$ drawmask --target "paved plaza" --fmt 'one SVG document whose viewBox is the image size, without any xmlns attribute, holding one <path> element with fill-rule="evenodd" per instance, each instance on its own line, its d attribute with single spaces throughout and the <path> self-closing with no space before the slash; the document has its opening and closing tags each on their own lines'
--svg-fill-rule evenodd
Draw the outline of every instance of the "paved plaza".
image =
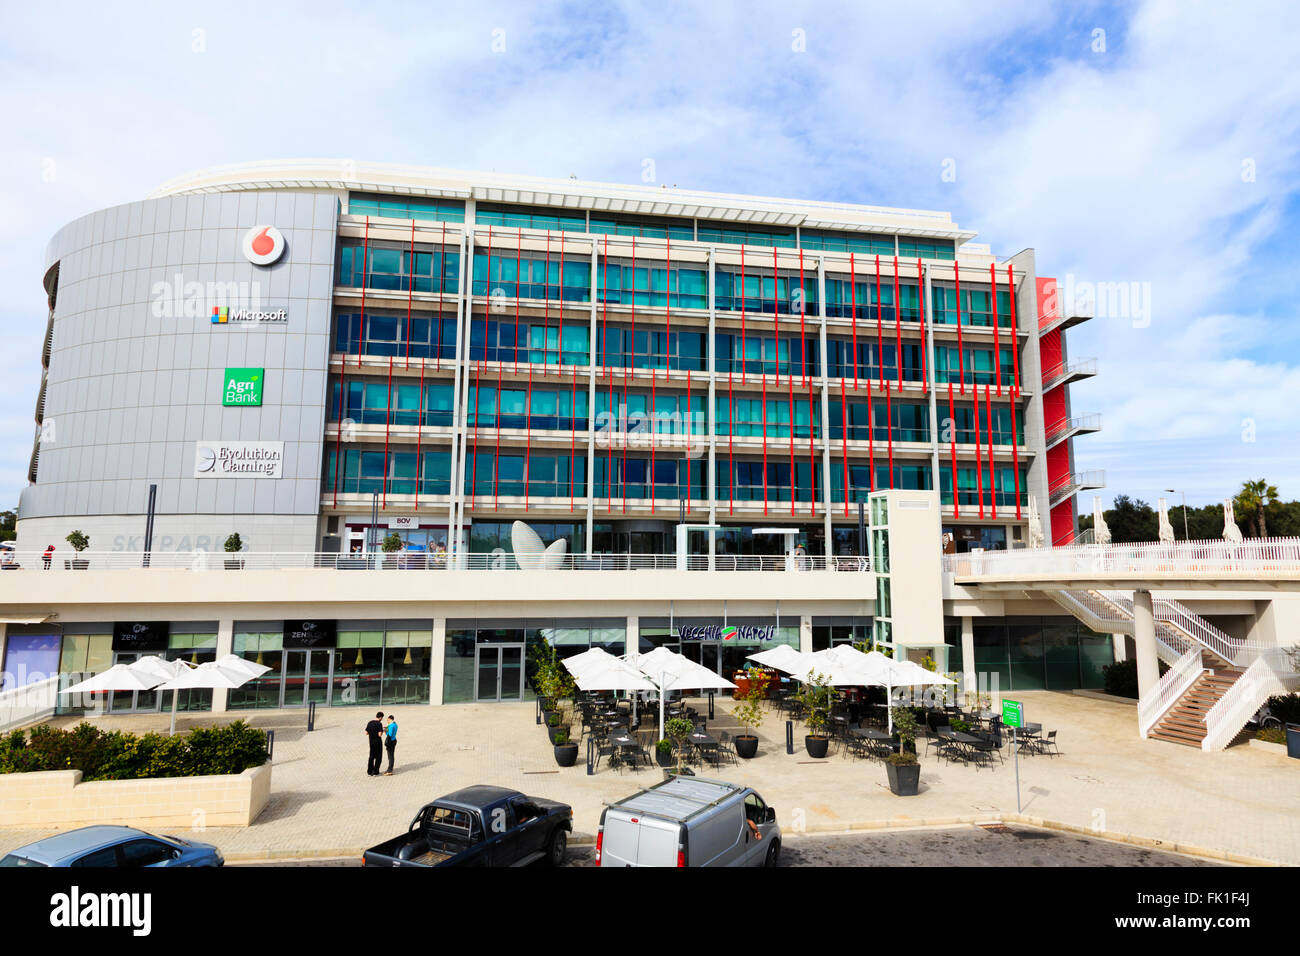
<svg viewBox="0 0 1300 956">
<path fill-rule="evenodd" d="M 708 774 L 753 785 L 776 810 L 783 830 L 812 834 L 880 827 L 927 826 L 1006 819 L 1132 840 L 1147 850 L 1181 851 L 1233 860 L 1300 864 L 1300 764 L 1241 745 L 1214 754 L 1137 738 L 1133 706 L 1045 691 L 1017 693 L 1029 720 L 1059 731 L 1060 757 L 1032 756 L 1020 760 L 1022 811 L 1017 817 L 1014 765 L 1005 747 L 1005 763 L 979 768 L 922 757 L 921 793 L 904 799 L 890 793 L 882 763 L 838 755 L 814 761 L 802 751 L 802 727 L 796 726 L 796 754 L 785 754 L 784 722 L 771 713 L 761 730 L 760 756 Z M 401 728 L 396 775 L 370 778 L 365 773 L 367 708 L 318 709 L 315 730 L 308 734 L 304 711 L 248 712 L 242 715 L 256 726 L 276 730 L 271 801 L 253 826 L 181 834 L 216 843 L 231 860 L 273 857 L 350 856 L 405 829 L 421 804 L 470 783 L 493 783 L 570 803 L 575 810 L 573 843 L 593 840 L 602 806 L 662 778 L 658 767 L 622 772 L 604 767 L 590 777 L 583 766 L 557 769 L 544 730 L 535 724 L 533 704 L 402 707 L 395 711 Z M 167 728 L 168 714 L 107 718 L 96 722 L 137 731 Z M 0 828 L 0 851 L 42 837 L 43 832 Z M 712 729 L 736 729 L 728 699 L 718 698 Z M 212 722 L 212 716 L 181 717 L 180 728 Z M 942 859 L 938 852 L 919 856 L 920 865 Z"/>
</svg>

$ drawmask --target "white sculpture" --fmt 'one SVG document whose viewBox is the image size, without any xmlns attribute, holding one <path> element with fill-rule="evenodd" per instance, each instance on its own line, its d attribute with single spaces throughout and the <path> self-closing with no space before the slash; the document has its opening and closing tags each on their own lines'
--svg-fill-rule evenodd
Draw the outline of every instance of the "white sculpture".
<svg viewBox="0 0 1300 956">
<path fill-rule="evenodd" d="M 1093 516 L 1094 520 L 1094 543 L 1100 545 L 1107 545 L 1111 543 L 1111 534 L 1103 516 L 1100 496 L 1094 496 Z"/>
<path fill-rule="evenodd" d="M 1233 544 L 1240 544 L 1243 539 L 1241 532 L 1235 521 L 1233 503 L 1231 499 L 1223 500 L 1224 526 L 1222 537 L 1226 541 Z"/>
<path fill-rule="evenodd" d="M 1167 502 L 1165 498 L 1159 498 L 1159 541 L 1163 544 L 1173 544 L 1175 540 L 1175 534 L 1169 518 Z"/>
<path fill-rule="evenodd" d="M 1043 547 L 1045 538 L 1040 515 L 1038 511 L 1037 499 L 1031 494 L 1028 499 L 1028 530 L 1029 548 L 1038 549 Z"/>
<path fill-rule="evenodd" d="M 567 550 L 567 542 L 564 538 L 558 539 L 549 546 L 544 545 L 541 538 L 532 528 L 522 521 L 515 521 L 512 526 L 511 539 L 516 562 L 522 570 L 555 570 L 563 567 Z"/>
</svg>

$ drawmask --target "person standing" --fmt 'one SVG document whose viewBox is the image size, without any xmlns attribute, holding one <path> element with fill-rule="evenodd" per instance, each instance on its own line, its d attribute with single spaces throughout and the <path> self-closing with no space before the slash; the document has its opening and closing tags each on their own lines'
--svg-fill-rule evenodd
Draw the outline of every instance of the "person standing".
<svg viewBox="0 0 1300 956">
<path fill-rule="evenodd" d="M 385 775 L 392 775 L 394 767 L 395 749 L 397 738 L 398 725 L 393 715 L 388 715 L 384 741 L 387 752 L 388 764 Z"/>
<path fill-rule="evenodd" d="M 52 559 L 55 549 L 54 544 L 48 545 L 43 554 L 43 561 L 44 569 L 50 569 Z"/>
<path fill-rule="evenodd" d="M 382 740 L 384 733 L 384 727 L 382 721 L 384 714 L 379 710 L 374 718 L 366 724 L 365 731 L 369 739 L 369 756 L 367 764 L 367 775 L 375 776 L 380 775 L 383 747 Z"/>
</svg>

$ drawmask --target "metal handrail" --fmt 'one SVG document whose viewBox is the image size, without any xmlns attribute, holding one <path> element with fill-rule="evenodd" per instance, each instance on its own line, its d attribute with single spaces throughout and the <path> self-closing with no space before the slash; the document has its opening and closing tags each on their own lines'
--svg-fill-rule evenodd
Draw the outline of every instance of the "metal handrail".
<svg viewBox="0 0 1300 956">
<path fill-rule="evenodd" d="M 964 577 L 1030 575 L 1045 577 L 1063 575 L 1128 573 L 1192 577 L 1234 576 L 1246 578 L 1263 574 L 1300 576 L 1300 538 L 1273 538 L 1269 539 L 1249 539 L 1239 544 L 1217 541 L 1066 546 L 1062 547 L 958 554 L 944 556 L 945 569 Z"/>
<path fill-rule="evenodd" d="M 223 571 L 323 569 L 336 570 L 519 570 L 521 566 L 513 554 L 502 550 L 453 556 L 428 552 L 231 552 L 201 551 L 151 552 L 146 563 L 144 552 L 56 552 L 46 570 L 42 551 L 21 551 L 0 555 L 0 586 L 8 575 L 26 571 L 66 573 L 95 570 L 168 570 Z M 854 555 L 772 555 L 690 554 L 680 563 L 676 554 L 565 553 L 542 564 L 541 556 L 524 562 L 537 561 L 536 570 L 604 571 L 655 570 L 773 572 L 796 571 L 838 571 L 869 572 L 872 568 L 870 557 Z"/>
</svg>

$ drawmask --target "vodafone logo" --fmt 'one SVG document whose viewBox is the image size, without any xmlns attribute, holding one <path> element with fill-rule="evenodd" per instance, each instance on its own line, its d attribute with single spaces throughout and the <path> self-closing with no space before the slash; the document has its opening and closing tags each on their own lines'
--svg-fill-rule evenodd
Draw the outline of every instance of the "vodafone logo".
<svg viewBox="0 0 1300 956">
<path fill-rule="evenodd" d="M 263 266 L 272 264 L 280 258 L 284 251 L 285 243 L 283 235 L 276 227 L 269 225 L 258 225 L 247 231 L 242 239 L 242 250 L 244 255 L 251 263 Z"/>
</svg>

